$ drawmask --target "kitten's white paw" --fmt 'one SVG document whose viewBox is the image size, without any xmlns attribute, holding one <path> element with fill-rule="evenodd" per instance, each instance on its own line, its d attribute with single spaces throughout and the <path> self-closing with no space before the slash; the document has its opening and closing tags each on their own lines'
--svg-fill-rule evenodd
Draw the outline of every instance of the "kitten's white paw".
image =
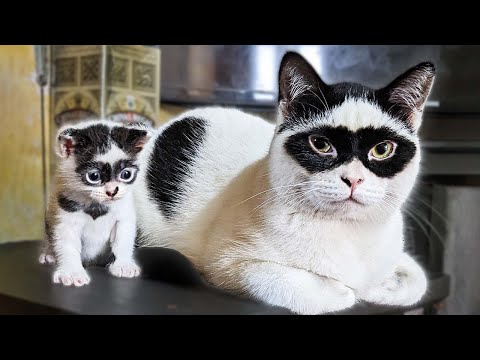
<svg viewBox="0 0 480 360">
<path fill-rule="evenodd" d="M 55 259 L 53 255 L 46 253 L 41 253 L 39 257 L 39 262 L 42 264 L 53 264 L 55 263 Z"/>
<path fill-rule="evenodd" d="M 84 269 L 72 269 L 74 270 L 66 269 L 60 269 L 54 272 L 53 279 L 54 283 L 60 283 L 66 286 L 70 286 L 73 285 L 78 287 L 89 284 L 90 279 L 87 273 Z"/>
<path fill-rule="evenodd" d="M 424 273 L 418 274 L 417 273 L 415 278 L 410 274 L 396 271 L 394 275 L 383 281 L 381 285 L 372 287 L 359 296 L 364 300 L 373 303 L 388 305 L 407 306 L 413 305 L 421 300 L 427 289 L 427 281 Z"/>
<path fill-rule="evenodd" d="M 123 263 L 119 263 L 115 262 L 109 266 L 109 270 L 111 274 L 117 277 L 131 278 L 136 277 L 140 275 L 140 268 L 135 262 L 131 261 L 132 262 Z"/>
</svg>

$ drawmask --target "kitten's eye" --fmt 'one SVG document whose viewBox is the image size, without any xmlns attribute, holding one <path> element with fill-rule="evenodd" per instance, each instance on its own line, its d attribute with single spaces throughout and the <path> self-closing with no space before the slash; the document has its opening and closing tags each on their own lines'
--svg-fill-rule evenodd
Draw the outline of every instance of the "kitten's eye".
<svg viewBox="0 0 480 360">
<path fill-rule="evenodd" d="M 122 170 L 122 171 L 120 174 L 120 181 L 127 182 L 131 181 L 133 178 L 136 170 L 127 168 L 127 169 Z"/>
<path fill-rule="evenodd" d="M 309 137 L 309 141 L 310 145 L 315 151 L 321 155 L 332 155 L 336 154 L 335 148 L 331 145 L 328 141 L 321 137 L 316 135 L 310 135 Z"/>
<path fill-rule="evenodd" d="M 391 141 L 384 141 L 374 146 L 370 151 L 368 155 L 369 159 L 372 160 L 372 159 L 377 160 L 384 160 L 393 156 L 394 152 L 396 148 L 396 143 L 395 143 Z"/>
<path fill-rule="evenodd" d="M 100 172 L 97 170 L 91 170 L 86 174 L 86 178 L 89 183 L 92 184 L 99 184 L 101 181 Z"/>
</svg>

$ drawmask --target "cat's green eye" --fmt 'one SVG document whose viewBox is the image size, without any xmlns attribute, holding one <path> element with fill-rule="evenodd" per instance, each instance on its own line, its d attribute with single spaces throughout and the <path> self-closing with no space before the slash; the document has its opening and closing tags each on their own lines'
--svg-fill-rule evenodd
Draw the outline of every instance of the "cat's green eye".
<svg viewBox="0 0 480 360">
<path fill-rule="evenodd" d="M 310 135 L 309 137 L 309 141 L 310 145 L 314 150 L 322 155 L 331 155 L 335 154 L 335 150 L 333 146 L 326 140 L 322 137 L 315 135 Z"/>
<path fill-rule="evenodd" d="M 384 141 L 374 146 L 370 151 L 368 155 L 369 159 L 372 160 L 384 160 L 393 156 L 394 152 L 396 148 L 396 143 L 395 143 L 391 141 Z"/>
</svg>

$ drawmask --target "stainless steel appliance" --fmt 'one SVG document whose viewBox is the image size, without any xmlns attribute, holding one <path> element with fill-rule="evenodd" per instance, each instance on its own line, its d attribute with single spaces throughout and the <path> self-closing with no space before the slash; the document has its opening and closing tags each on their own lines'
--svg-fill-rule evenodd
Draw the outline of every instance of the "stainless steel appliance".
<svg viewBox="0 0 480 360">
<path fill-rule="evenodd" d="M 438 72 L 434 88 L 427 109 L 437 112 L 480 112 L 480 103 L 477 98 L 480 93 L 480 72 L 477 67 L 480 56 L 480 46 L 450 45 L 207 45 L 156 45 L 162 48 L 162 100 L 167 102 L 186 103 L 217 103 L 253 107 L 275 107 L 277 96 L 277 75 L 280 62 L 284 52 L 291 50 L 299 52 L 309 61 L 327 83 L 333 83 L 347 81 L 358 82 L 374 88 L 383 86 L 394 77 L 419 62 L 428 60 L 434 62 Z"/>
</svg>

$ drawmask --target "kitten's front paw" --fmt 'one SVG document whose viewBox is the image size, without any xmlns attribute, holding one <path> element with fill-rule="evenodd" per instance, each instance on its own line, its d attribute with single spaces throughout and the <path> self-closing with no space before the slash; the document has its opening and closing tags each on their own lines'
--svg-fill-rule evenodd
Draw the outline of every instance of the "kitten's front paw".
<svg viewBox="0 0 480 360">
<path fill-rule="evenodd" d="M 39 257 L 39 262 L 42 264 L 53 264 L 55 263 L 55 259 L 53 255 L 45 252 L 42 252 Z"/>
<path fill-rule="evenodd" d="M 72 270 L 68 269 L 59 269 L 53 274 L 53 279 L 54 283 L 60 283 L 66 286 L 76 285 L 77 287 L 89 284 L 90 279 L 87 273 L 84 269 L 76 269 Z"/>
<path fill-rule="evenodd" d="M 115 262 L 109 266 L 109 270 L 111 274 L 117 277 L 131 278 L 136 277 L 140 275 L 140 268 L 136 263 L 132 261 L 132 262 L 123 263 L 119 262 L 119 263 Z"/>
</svg>

